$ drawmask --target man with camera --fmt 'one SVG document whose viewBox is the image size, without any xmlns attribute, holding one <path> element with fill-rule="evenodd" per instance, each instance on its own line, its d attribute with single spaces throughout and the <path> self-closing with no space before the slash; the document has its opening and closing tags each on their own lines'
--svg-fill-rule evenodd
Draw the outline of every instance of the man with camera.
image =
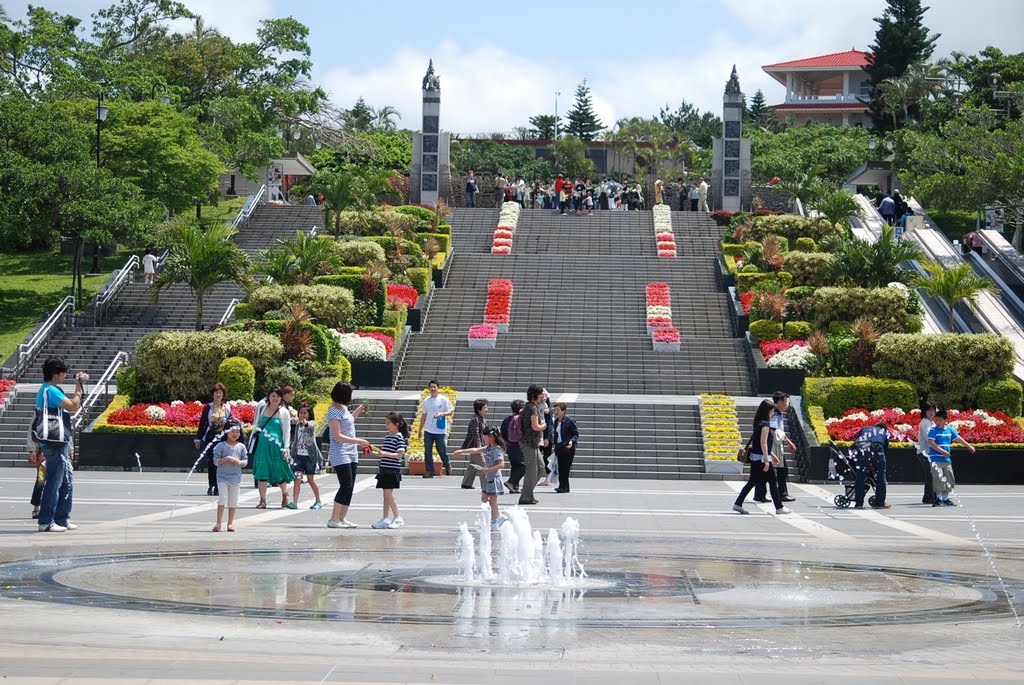
<svg viewBox="0 0 1024 685">
<path fill-rule="evenodd" d="M 41 496 L 38 523 L 38 532 L 62 532 L 76 529 L 77 525 L 68 521 L 72 508 L 73 486 L 73 470 L 70 459 L 70 446 L 72 439 L 70 416 L 81 407 L 84 383 L 90 377 L 82 371 L 75 376 L 75 394 L 68 398 L 59 386 L 65 381 L 68 371 L 67 363 L 61 357 L 50 357 L 42 364 L 44 382 L 38 392 L 36 400 L 36 416 L 32 426 L 32 440 L 36 443 L 45 463 L 45 477 Z"/>
</svg>

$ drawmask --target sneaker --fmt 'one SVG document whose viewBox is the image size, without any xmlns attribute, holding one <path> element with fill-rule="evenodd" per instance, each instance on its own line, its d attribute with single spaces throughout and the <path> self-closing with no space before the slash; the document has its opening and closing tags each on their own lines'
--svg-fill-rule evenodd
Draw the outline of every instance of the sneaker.
<svg viewBox="0 0 1024 685">
<path fill-rule="evenodd" d="M 214 494 L 214 488 L 212 487 L 208 487 L 207 496 L 213 496 Z"/>
<path fill-rule="evenodd" d="M 372 524 L 370 528 L 377 529 L 384 529 L 389 528 L 390 522 L 387 518 L 383 518 L 378 521 Z"/>
<path fill-rule="evenodd" d="M 496 532 L 499 528 L 499 524 L 497 519 L 492 519 L 490 525 L 491 530 Z"/>
<path fill-rule="evenodd" d="M 394 518 L 387 527 L 390 529 L 396 529 L 402 527 L 405 523 L 403 518 L 399 516 Z"/>
<path fill-rule="evenodd" d="M 498 525 L 499 527 L 503 524 L 508 520 L 507 516 L 503 514 L 500 514 L 497 519 Z"/>
<path fill-rule="evenodd" d="M 311 511 L 312 510 L 318 510 L 322 509 L 322 504 L 319 502 L 315 502 L 314 504 L 310 506 Z"/>
<path fill-rule="evenodd" d="M 38 527 L 38 532 L 65 532 L 67 528 L 54 523 L 50 523 L 52 524 L 44 525 L 40 524 Z"/>
<path fill-rule="evenodd" d="M 865 505 L 861 504 L 855 504 L 853 508 L 856 509 L 863 509 Z"/>
<path fill-rule="evenodd" d="M 342 522 L 338 522 L 332 519 L 327 522 L 327 527 L 336 529 L 345 527 Z"/>
<path fill-rule="evenodd" d="M 425 478 L 434 478 L 434 476 L 435 474 L 431 472 L 426 472 L 428 473 L 424 473 L 422 477 Z"/>
<path fill-rule="evenodd" d="M 288 509 L 294 510 L 298 509 L 297 504 L 293 501 L 291 501 L 284 507 Z"/>
<path fill-rule="evenodd" d="M 80 527 L 76 524 L 69 522 L 64 526 L 66 530 L 75 530 L 79 528 Z"/>
<path fill-rule="evenodd" d="M 942 501 L 937 499 L 936 500 L 932 502 L 932 506 L 935 507 L 943 506 L 942 505 Z"/>
<path fill-rule="evenodd" d="M 785 507 L 781 507 L 781 508 L 776 509 L 776 514 L 779 515 L 783 515 L 792 513 L 791 510 Z"/>
<path fill-rule="evenodd" d="M 749 514 L 749 513 L 745 508 L 738 504 L 734 504 L 732 508 L 735 512 L 742 514 Z"/>
<path fill-rule="evenodd" d="M 943 500 L 942 504 L 945 506 L 957 506 L 955 502 L 951 500 L 947 499 L 948 500 Z"/>
<path fill-rule="evenodd" d="M 474 486 L 470 485 L 462 485 L 461 488 L 463 489 L 467 489 L 471 490 L 475 489 Z"/>
<path fill-rule="evenodd" d="M 358 524 L 352 522 L 346 519 L 341 522 L 342 527 L 352 529 L 359 528 Z"/>
</svg>

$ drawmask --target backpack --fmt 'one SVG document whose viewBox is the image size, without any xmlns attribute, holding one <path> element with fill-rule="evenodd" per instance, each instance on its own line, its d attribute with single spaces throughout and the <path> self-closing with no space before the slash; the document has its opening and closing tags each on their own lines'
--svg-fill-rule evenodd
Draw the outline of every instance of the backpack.
<svg viewBox="0 0 1024 685">
<path fill-rule="evenodd" d="M 512 417 L 507 429 L 509 442 L 519 443 L 522 437 L 522 418 L 521 414 L 517 414 Z"/>
</svg>

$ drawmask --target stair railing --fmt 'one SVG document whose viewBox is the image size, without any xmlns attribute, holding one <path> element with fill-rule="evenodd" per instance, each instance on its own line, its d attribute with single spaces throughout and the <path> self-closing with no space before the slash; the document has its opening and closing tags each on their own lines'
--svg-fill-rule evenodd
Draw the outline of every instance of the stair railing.
<svg viewBox="0 0 1024 685">
<path fill-rule="evenodd" d="M 154 268 L 157 275 L 161 273 L 165 266 L 170 255 L 170 248 L 164 250 L 157 259 Z"/>
<path fill-rule="evenodd" d="M 240 302 L 238 298 L 233 298 L 229 303 L 223 315 L 218 323 L 218 327 L 222 327 L 226 325 L 234 313 L 236 305 Z"/>
<path fill-rule="evenodd" d="M 318 227 L 314 225 L 310 230 L 308 235 L 310 236 L 308 237 L 316 237 L 318 234 Z"/>
<path fill-rule="evenodd" d="M 51 313 L 42 325 L 37 328 L 27 342 L 19 343 L 17 351 L 17 358 L 14 368 L 14 378 L 19 379 L 27 370 L 43 347 L 51 340 L 56 333 L 66 327 L 68 321 L 75 309 L 75 297 L 67 296 Z"/>
<path fill-rule="evenodd" d="M 91 419 L 94 410 L 101 397 L 109 397 L 109 390 L 110 382 L 116 379 L 116 373 L 122 366 L 128 363 L 128 354 L 123 351 L 118 351 L 106 369 L 96 381 L 93 387 L 82 402 L 79 408 L 72 416 L 72 433 L 76 444 L 75 455 L 79 455 L 78 444 L 78 439 L 81 432 Z"/>
<path fill-rule="evenodd" d="M 135 270 L 140 266 L 140 258 L 136 255 L 132 255 L 127 261 L 125 265 L 108 280 L 95 299 L 94 316 L 95 325 L 101 324 L 106 317 L 107 311 L 111 303 L 132 280 Z"/>
<path fill-rule="evenodd" d="M 249 197 L 240 209 L 235 219 L 230 222 L 234 228 L 239 229 L 246 223 L 262 199 L 266 192 L 266 186 L 264 183 L 255 194 Z"/>
</svg>

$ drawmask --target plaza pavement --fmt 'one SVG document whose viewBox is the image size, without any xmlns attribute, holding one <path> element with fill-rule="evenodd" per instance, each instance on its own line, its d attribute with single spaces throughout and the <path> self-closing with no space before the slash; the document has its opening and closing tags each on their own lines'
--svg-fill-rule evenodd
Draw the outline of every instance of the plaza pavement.
<svg viewBox="0 0 1024 685">
<path fill-rule="evenodd" d="M 362 525 L 358 530 L 326 529 L 335 480 L 322 475 L 324 510 L 311 512 L 308 487 L 298 510 L 255 510 L 256 491 L 244 485 L 236 533 L 211 533 L 216 499 L 206 496 L 205 474 L 142 472 L 77 472 L 74 519 L 81 529 L 61 534 L 36 534 L 28 502 L 33 473 L 27 469 L 2 469 L 0 473 L 0 564 L 24 560 L 49 571 L 74 601 L 55 601 L 53 596 L 26 597 L 17 581 L 5 580 L 0 592 L 0 678 L 9 683 L 290 683 L 727 683 L 926 682 L 1024 682 L 1024 630 L 1005 608 L 991 615 L 944 614 L 945 608 L 966 605 L 973 595 L 970 578 L 1003 579 L 1019 611 L 1024 602 L 1024 517 L 1021 486 L 963 486 L 959 508 L 921 506 L 919 486 L 890 485 L 891 510 L 837 510 L 831 503 L 836 486 L 793 484 L 793 516 L 775 518 L 768 507 L 748 503 L 749 517 L 729 511 L 740 482 L 573 480 L 573 492 L 563 496 L 538 487 L 539 506 L 527 508 L 535 529 L 557 528 L 568 515 L 580 520 L 584 544 L 580 560 L 598 576 L 604 568 L 636 573 L 644 592 L 616 600 L 574 595 L 535 608 L 539 594 L 478 593 L 461 596 L 391 593 L 367 589 L 324 593 L 349 598 L 329 621 L 300 615 L 314 574 L 359 567 L 381 575 L 400 565 L 453 567 L 457 523 L 476 518 L 479 493 L 459 489 L 459 478 L 405 479 L 397 500 L 407 523 L 401 530 L 371 530 L 368 525 L 380 517 L 380 499 L 371 475 L 360 475 L 350 518 Z M 770 584 L 736 576 L 735 606 L 686 606 L 655 586 L 676 573 L 706 581 L 719 561 L 764 560 Z M 227 597 L 232 562 L 203 556 L 209 550 L 245 553 L 256 550 L 285 554 L 285 561 L 269 559 L 245 597 Z M 672 622 L 692 611 L 720 611 L 729 620 L 721 627 Z M 934 618 L 901 620 L 900 613 L 935 607 Z M 237 563 L 252 565 L 255 574 L 265 562 L 250 556 Z M 305 568 L 303 550 L 317 550 Z M 257 602 L 263 611 L 249 611 L 245 602 Z M 216 607 L 242 606 L 241 615 Z M 512 507 L 515 495 L 500 500 Z"/>
</svg>

